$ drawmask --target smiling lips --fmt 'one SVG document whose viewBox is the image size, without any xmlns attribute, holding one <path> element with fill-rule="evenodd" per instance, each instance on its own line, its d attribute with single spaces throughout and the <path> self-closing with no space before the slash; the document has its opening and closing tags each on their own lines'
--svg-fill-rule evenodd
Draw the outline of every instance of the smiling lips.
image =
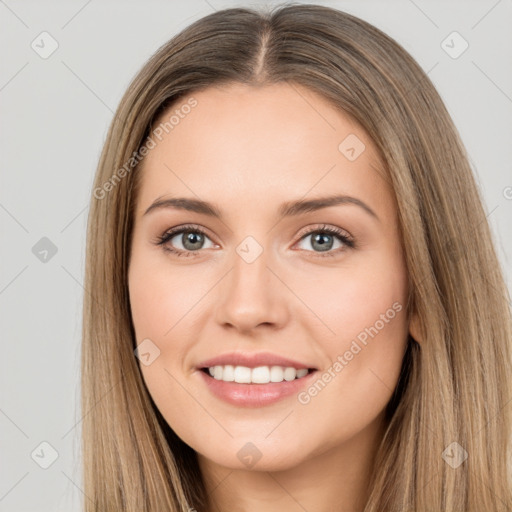
<svg viewBox="0 0 512 512">
<path fill-rule="evenodd" d="M 202 362 L 196 367 L 212 393 L 218 397 L 234 405 L 247 407 L 268 405 L 299 391 L 310 379 L 310 375 L 314 373 L 317 369 L 297 361 L 270 353 L 261 352 L 252 354 L 234 353 L 222 355 Z"/>
</svg>

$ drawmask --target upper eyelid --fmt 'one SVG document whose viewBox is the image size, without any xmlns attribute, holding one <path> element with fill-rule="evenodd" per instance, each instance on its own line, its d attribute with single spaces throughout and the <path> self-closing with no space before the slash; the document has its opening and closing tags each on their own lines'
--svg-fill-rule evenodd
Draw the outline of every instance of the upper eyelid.
<svg viewBox="0 0 512 512">
<path fill-rule="evenodd" d="M 352 240 L 353 236 L 345 229 L 340 227 L 327 224 L 323 223 L 324 224 L 318 224 L 317 227 L 309 227 L 302 229 L 299 233 L 299 239 L 303 238 L 304 236 L 308 236 L 316 232 L 331 231 L 339 231 L 342 233 L 332 233 L 333 235 L 338 236 L 342 235 Z"/>
<path fill-rule="evenodd" d="M 173 237 L 186 231 L 195 231 L 203 233 L 210 238 L 213 238 L 209 234 L 209 230 L 201 226 L 197 225 L 184 225 L 182 226 L 178 226 L 174 228 L 167 229 L 161 236 L 164 237 L 168 234 L 172 234 L 172 238 Z"/>
</svg>

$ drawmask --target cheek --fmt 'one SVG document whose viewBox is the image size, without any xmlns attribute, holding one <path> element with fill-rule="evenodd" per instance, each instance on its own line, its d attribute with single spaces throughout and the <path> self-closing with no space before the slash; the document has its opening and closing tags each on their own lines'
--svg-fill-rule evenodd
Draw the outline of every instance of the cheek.
<svg viewBox="0 0 512 512">
<path fill-rule="evenodd" d="M 133 322 L 135 330 L 137 343 L 140 343 L 144 338 L 159 339 L 169 327 L 166 322 L 165 311 L 173 312 L 173 306 L 172 301 L 176 294 L 170 293 L 164 293 L 165 286 L 163 282 L 157 278 L 160 276 L 158 270 L 146 269 L 144 266 L 140 265 L 135 267 L 130 273 L 129 284 L 130 302 Z M 170 283 L 165 283 L 168 287 Z"/>
<path fill-rule="evenodd" d="M 307 315 L 308 320 L 301 319 L 304 327 L 324 350 L 330 361 L 339 363 L 332 371 L 336 376 L 332 381 L 337 393 L 347 394 L 346 399 L 365 400 L 377 400 L 382 406 L 396 386 L 406 345 L 408 329 L 406 312 L 407 290 L 407 276 L 400 254 L 391 251 L 380 258 L 369 259 L 354 267 L 342 266 L 335 270 L 331 268 L 322 275 L 318 274 L 313 286 L 304 284 L 310 281 L 294 276 L 298 296 L 306 298 L 308 306 L 314 315 Z"/>
<path fill-rule="evenodd" d="M 165 254 L 140 250 L 134 251 L 128 276 L 129 291 L 131 311 L 137 344 L 148 338 L 158 347 L 159 353 L 158 358 L 149 366 L 139 365 L 151 391 L 156 391 L 154 383 L 156 379 L 170 380 L 170 374 L 190 372 L 190 352 L 199 339 L 200 319 L 212 281 L 212 276 L 207 276 L 205 271 L 193 265 L 180 267 L 168 263 Z M 168 387 L 168 381 L 164 386 Z"/>
<path fill-rule="evenodd" d="M 172 380 L 168 372 L 175 373 L 172 364 L 178 364 L 183 358 L 183 348 L 174 340 L 170 351 L 169 347 L 174 333 L 173 328 L 180 318 L 184 316 L 183 306 L 183 292 L 179 278 L 169 278 L 169 269 L 158 261 L 158 254 L 153 254 L 135 244 L 128 274 L 128 282 L 131 312 L 137 345 L 143 343 L 142 347 L 150 347 L 152 354 L 156 355 L 149 365 L 144 364 L 144 359 L 140 359 L 139 366 L 149 391 L 156 401 L 160 401 L 159 395 L 169 389 Z"/>
<path fill-rule="evenodd" d="M 392 322 L 386 322 L 387 332 L 395 329 L 405 321 L 402 315 L 395 320 L 397 309 L 405 310 L 405 303 L 407 295 L 406 276 L 405 268 L 401 265 L 401 261 L 390 258 L 375 258 L 374 262 L 370 258 L 353 265 L 341 265 L 337 268 L 322 269 L 316 273 L 314 280 L 311 279 L 311 272 L 306 271 L 290 273 L 287 279 L 293 283 L 294 292 L 307 305 L 311 315 L 306 315 L 307 321 L 311 328 L 315 328 L 317 341 L 325 340 L 339 348 L 341 342 L 355 338 L 367 328 L 374 325 L 383 315 L 392 318 Z M 305 318 L 303 314 L 296 318 Z"/>
<path fill-rule="evenodd" d="M 189 409 L 193 409 L 194 403 L 183 386 L 183 373 L 186 369 L 186 357 L 194 338 L 187 330 L 194 313 L 193 305 L 200 299 L 192 297 L 187 290 L 196 289 L 190 286 L 189 276 L 182 272 L 171 272 L 168 266 L 147 254 L 139 255 L 134 252 L 128 278 L 131 310 L 137 345 L 148 338 L 156 346 L 158 355 L 150 364 L 146 365 L 140 359 L 139 366 L 143 379 L 154 402 L 169 424 L 180 431 L 188 429 Z"/>
<path fill-rule="evenodd" d="M 142 255 L 134 253 L 128 276 L 130 301 L 132 316 L 138 343 L 141 338 L 154 336 L 158 340 L 171 339 L 172 331 L 181 319 L 193 313 L 193 306 L 205 292 L 202 285 L 203 281 L 198 272 L 189 272 L 177 270 L 173 271 L 171 266 L 165 262 L 165 258 L 158 254 Z"/>
</svg>

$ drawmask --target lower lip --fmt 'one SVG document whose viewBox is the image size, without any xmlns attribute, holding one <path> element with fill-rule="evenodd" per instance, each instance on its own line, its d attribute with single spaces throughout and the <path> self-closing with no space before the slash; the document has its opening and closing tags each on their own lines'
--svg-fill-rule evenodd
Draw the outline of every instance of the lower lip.
<svg viewBox="0 0 512 512">
<path fill-rule="evenodd" d="M 215 379 L 202 370 L 198 370 L 207 386 L 214 395 L 223 400 L 236 406 L 249 407 L 259 407 L 272 404 L 291 395 L 296 394 L 304 387 L 309 384 L 312 378 L 317 372 L 316 370 L 301 378 L 297 378 L 292 381 L 283 381 L 278 383 L 256 384 L 247 384 L 231 382 L 227 382 Z"/>
</svg>

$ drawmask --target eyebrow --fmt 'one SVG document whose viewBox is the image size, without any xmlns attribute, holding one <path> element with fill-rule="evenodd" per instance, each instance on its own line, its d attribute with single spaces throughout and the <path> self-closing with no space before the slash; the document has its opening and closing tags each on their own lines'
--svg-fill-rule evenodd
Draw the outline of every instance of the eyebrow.
<svg viewBox="0 0 512 512">
<path fill-rule="evenodd" d="M 350 204 L 358 206 L 377 220 L 380 221 L 378 215 L 364 202 L 354 197 L 343 195 L 335 195 L 333 196 L 324 197 L 307 200 L 296 200 L 283 203 L 279 208 L 278 213 L 281 218 L 299 215 L 338 205 L 343 205 Z M 168 208 L 190 211 L 220 219 L 224 218 L 221 212 L 216 205 L 199 199 L 180 197 L 175 198 L 157 199 L 147 208 L 143 215 L 147 215 L 150 212 L 157 209 Z"/>
</svg>

